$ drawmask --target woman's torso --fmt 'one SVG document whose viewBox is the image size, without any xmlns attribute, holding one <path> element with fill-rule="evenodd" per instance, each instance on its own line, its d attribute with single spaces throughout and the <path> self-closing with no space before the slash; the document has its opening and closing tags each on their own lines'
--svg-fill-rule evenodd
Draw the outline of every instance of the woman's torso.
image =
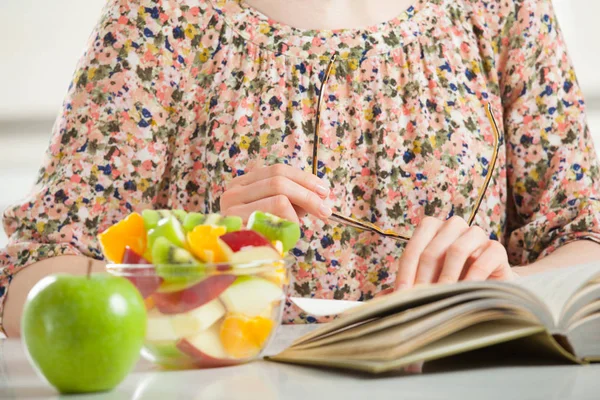
<svg viewBox="0 0 600 400">
<path fill-rule="evenodd" d="M 494 150 L 494 135 L 485 107 L 490 102 L 502 133 L 502 111 L 492 29 L 487 29 L 489 15 L 467 2 L 446 0 L 420 0 L 397 18 L 366 29 L 327 31 L 302 30 L 275 23 L 256 10 L 234 0 L 201 1 L 199 8 L 181 8 L 180 15 L 182 40 L 189 40 L 197 54 L 193 65 L 189 66 L 188 90 L 181 95 L 185 109 L 194 114 L 197 126 L 181 130 L 170 145 L 172 153 L 158 206 L 184 208 L 206 212 L 219 211 L 219 198 L 229 180 L 258 166 L 285 163 L 310 172 L 314 145 L 319 147 L 318 175 L 331 182 L 333 210 L 409 235 L 424 215 L 445 218 L 454 214 L 469 219 L 489 172 L 490 183 L 473 223 L 486 230 L 492 239 L 505 240 L 507 192 L 504 141 L 500 135 L 498 161 L 493 171 L 488 171 Z M 393 277 L 403 243 L 308 216 L 302 219 L 303 237 L 293 253 L 297 258 L 291 294 L 341 299 L 366 300 L 393 286 Z M 323 93 L 319 143 L 313 141 L 320 89 Z M 325 72 L 334 52 L 337 56 L 330 78 L 325 82 Z M 303 317 L 290 308 L 285 320 L 299 322 Z"/>
</svg>

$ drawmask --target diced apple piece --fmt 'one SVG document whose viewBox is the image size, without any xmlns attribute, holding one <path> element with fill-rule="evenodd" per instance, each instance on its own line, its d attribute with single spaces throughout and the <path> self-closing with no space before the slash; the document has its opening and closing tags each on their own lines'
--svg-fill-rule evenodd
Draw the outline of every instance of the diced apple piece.
<svg viewBox="0 0 600 400">
<path fill-rule="evenodd" d="M 183 337 L 193 335 L 200 331 L 208 329 L 212 325 L 224 315 L 226 311 L 223 305 L 217 297 L 215 299 L 206 304 L 187 313 L 173 315 L 171 321 L 175 331 L 179 337 Z"/>
<path fill-rule="evenodd" d="M 202 330 L 206 330 L 224 315 L 226 311 L 223 305 L 217 297 L 211 301 L 200 307 L 186 313 L 179 314 L 172 316 L 171 322 L 175 331 L 179 337 L 183 337 L 193 335 Z"/>
<path fill-rule="evenodd" d="M 271 261 L 280 260 L 281 256 L 279 252 L 270 246 L 261 246 L 259 247 L 247 247 L 237 252 L 233 253 L 230 257 L 229 262 L 233 264 L 242 264 L 254 262 L 267 261 Z"/>
<path fill-rule="evenodd" d="M 194 335 L 203 330 L 206 330 L 225 314 L 225 309 L 222 303 L 217 298 L 199 307 L 186 313 L 171 315 L 161 314 L 157 309 L 148 311 L 148 321 L 146 338 L 150 341 L 155 341 L 176 340 L 183 337 Z"/>
<path fill-rule="evenodd" d="M 273 302 L 283 299 L 284 294 L 282 288 L 267 280 L 253 276 L 239 276 L 232 285 L 221 294 L 220 298 L 228 312 L 239 313 L 251 317 L 263 315 L 265 311 L 271 308 Z"/>
<path fill-rule="evenodd" d="M 146 339 L 149 341 L 170 341 L 177 340 L 178 337 L 171 322 L 171 316 L 162 314 L 155 309 L 152 309 L 147 314 L 147 322 Z"/>
<path fill-rule="evenodd" d="M 180 291 L 164 293 L 154 293 L 153 298 L 156 306 L 161 313 L 168 314 L 173 314 L 184 313 L 201 306 L 215 299 L 232 284 L 236 279 L 236 275 L 212 275 L 193 285 Z"/>
<path fill-rule="evenodd" d="M 210 329 L 180 340 L 177 344 L 177 348 L 184 353 L 193 358 L 196 366 L 208 368 L 233 365 L 240 362 L 227 356 L 220 339 L 220 328 L 219 324 L 214 324 Z"/>
</svg>

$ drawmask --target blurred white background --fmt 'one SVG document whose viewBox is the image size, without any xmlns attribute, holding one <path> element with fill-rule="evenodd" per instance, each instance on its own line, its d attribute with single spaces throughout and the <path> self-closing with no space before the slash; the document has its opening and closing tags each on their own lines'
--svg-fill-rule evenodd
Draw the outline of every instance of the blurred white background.
<svg viewBox="0 0 600 400">
<path fill-rule="evenodd" d="M 93 27 L 98 19 L 105 0 L 0 0 L 0 145 L 0 210 L 17 201 L 25 195 L 34 180 L 42 156 L 49 139 L 52 126 L 75 67 Z M 597 71 L 600 64 L 600 25 L 597 20 L 600 10 L 600 0 L 554 0 L 555 7 L 567 41 L 573 61 L 589 107 L 589 120 L 595 143 L 600 144 L 600 75 Z M 5 245 L 6 239 L 0 226 L 0 247 Z"/>
</svg>

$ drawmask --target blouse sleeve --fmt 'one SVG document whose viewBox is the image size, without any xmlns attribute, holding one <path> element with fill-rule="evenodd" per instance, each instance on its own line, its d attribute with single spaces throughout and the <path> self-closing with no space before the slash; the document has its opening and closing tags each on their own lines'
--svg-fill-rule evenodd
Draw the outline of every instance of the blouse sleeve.
<svg viewBox="0 0 600 400">
<path fill-rule="evenodd" d="M 187 123 L 179 110 L 186 97 L 184 86 L 186 63 L 177 46 L 181 40 L 173 39 L 173 26 L 169 26 L 171 17 L 149 0 L 110 0 L 105 7 L 101 20 L 90 37 L 87 49 L 76 69 L 59 117 L 54 125 L 52 138 L 35 186 L 26 199 L 5 211 L 3 223 L 9 239 L 8 247 L 0 250 L 0 328 L 1 332 L 3 306 L 11 278 L 29 264 L 48 258 L 63 255 L 82 255 L 98 259 L 103 258 L 95 235 L 133 211 L 139 211 L 162 201 L 160 185 L 167 170 L 169 155 L 168 139 Z"/>
<path fill-rule="evenodd" d="M 547 255 L 559 247 L 572 241 L 586 239 L 600 243 L 600 214 L 598 165 L 593 141 L 586 121 L 584 101 L 550 0 L 515 0 L 516 9 L 499 40 L 500 54 L 505 54 L 500 79 L 503 102 L 507 158 L 508 199 L 509 207 L 507 248 L 511 264 L 524 265 Z"/>
</svg>

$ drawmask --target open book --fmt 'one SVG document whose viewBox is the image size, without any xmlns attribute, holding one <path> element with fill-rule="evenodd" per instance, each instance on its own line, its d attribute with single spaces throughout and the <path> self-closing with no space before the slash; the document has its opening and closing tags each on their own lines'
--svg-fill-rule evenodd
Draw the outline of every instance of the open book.
<svg viewBox="0 0 600 400">
<path fill-rule="evenodd" d="M 558 355 L 568 362 L 586 363 L 600 360 L 600 264 L 558 269 L 508 282 L 461 282 L 450 285 L 435 285 L 398 292 L 375 299 L 342 313 L 339 318 L 301 337 L 281 353 L 267 358 L 275 361 L 352 369 L 376 373 L 400 369 L 417 362 L 433 360 L 510 341 L 538 349 L 551 355 Z"/>
</svg>

